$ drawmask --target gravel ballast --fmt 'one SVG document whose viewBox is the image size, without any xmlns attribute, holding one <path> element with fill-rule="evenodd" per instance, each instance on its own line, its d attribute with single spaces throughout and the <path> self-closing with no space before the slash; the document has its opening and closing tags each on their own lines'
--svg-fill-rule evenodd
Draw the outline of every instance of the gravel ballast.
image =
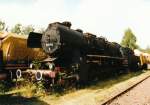
<svg viewBox="0 0 150 105">
<path fill-rule="evenodd" d="M 150 105 L 150 78 L 147 79 L 140 84 L 135 87 L 126 93 L 122 95 L 110 103 L 109 105 Z"/>
</svg>

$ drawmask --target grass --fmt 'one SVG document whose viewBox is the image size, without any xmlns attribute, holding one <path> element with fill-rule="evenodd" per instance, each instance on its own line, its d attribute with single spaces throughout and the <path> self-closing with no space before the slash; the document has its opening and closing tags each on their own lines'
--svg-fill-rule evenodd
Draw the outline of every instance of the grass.
<svg viewBox="0 0 150 105">
<path fill-rule="evenodd" d="M 20 85 L 19 83 L 19 86 L 16 85 L 16 87 L 7 87 L 3 84 L 1 84 L 2 86 L 1 85 L 0 90 L 5 89 L 2 87 L 9 88 L 9 91 L 1 92 L 0 97 L 0 105 L 50 105 L 45 102 L 39 99 L 41 98 L 38 98 L 45 95 L 40 91 L 40 93 L 36 85 L 37 84 L 35 84 L 31 82 L 25 81 L 22 83 L 22 80 Z"/>
<path fill-rule="evenodd" d="M 91 89 L 95 89 L 93 90 L 98 89 L 102 88 L 102 89 L 106 88 L 106 89 L 111 87 L 116 84 L 124 81 L 137 76 L 143 73 L 144 72 L 146 71 L 139 71 L 137 72 L 131 72 L 127 74 L 123 74 L 118 76 L 113 77 L 103 80 L 100 81 L 94 85 L 89 88 Z"/>
</svg>

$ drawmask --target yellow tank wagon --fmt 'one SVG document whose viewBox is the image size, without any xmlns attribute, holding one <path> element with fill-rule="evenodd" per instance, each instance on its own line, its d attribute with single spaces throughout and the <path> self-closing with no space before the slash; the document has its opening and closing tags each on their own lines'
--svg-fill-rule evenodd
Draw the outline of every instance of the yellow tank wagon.
<svg viewBox="0 0 150 105">
<path fill-rule="evenodd" d="M 42 60 L 46 58 L 47 57 L 45 53 L 44 53 L 42 49 L 38 48 L 28 48 L 27 45 L 27 40 L 28 36 L 26 35 L 19 35 L 11 33 L 6 33 L 6 32 L 4 33 L 0 32 L 0 70 L 1 72 L 5 71 L 4 72 L 8 70 L 8 71 L 12 71 L 12 70 L 16 71 L 17 69 L 24 70 L 28 68 L 30 63 L 34 60 Z"/>
<path fill-rule="evenodd" d="M 140 60 L 140 64 L 143 69 L 150 69 L 150 54 L 142 52 L 136 49 L 137 50 L 134 50 L 135 55 L 138 56 L 139 56 Z"/>
<path fill-rule="evenodd" d="M 140 56 L 141 65 L 143 65 L 148 69 L 150 69 L 150 54 L 146 53 L 142 53 Z"/>
</svg>

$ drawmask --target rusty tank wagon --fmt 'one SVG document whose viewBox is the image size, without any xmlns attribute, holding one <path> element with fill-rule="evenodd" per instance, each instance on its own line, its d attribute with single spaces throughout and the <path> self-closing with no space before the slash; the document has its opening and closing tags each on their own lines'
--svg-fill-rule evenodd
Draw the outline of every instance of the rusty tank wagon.
<svg viewBox="0 0 150 105">
<path fill-rule="evenodd" d="M 0 73 L 4 75 L 1 76 L 1 79 L 5 79 L 8 75 L 11 78 L 15 78 L 16 76 L 16 71 L 18 70 L 20 71 L 28 69 L 32 61 L 37 59 L 40 60 L 44 59 L 46 56 L 42 49 L 38 48 L 36 48 L 32 49 L 27 47 L 27 37 L 29 36 L 23 35 L 19 35 L 12 33 L 6 33 L 8 32 L 2 33 L 1 31 L 0 36 Z"/>
</svg>

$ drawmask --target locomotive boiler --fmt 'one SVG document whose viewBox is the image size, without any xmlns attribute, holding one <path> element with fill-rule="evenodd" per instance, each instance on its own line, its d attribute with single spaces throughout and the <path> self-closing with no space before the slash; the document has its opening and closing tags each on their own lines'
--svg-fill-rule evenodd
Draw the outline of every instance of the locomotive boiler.
<svg viewBox="0 0 150 105">
<path fill-rule="evenodd" d="M 80 52 L 86 54 L 94 53 L 96 54 L 105 53 L 103 52 L 106 47 L 112 51 L 109 51 L 107 55 L 120 56 L 121 56 L 121 54 L 118 48 L 120 48 L 120 45 L 116 43 L 112 43 L 107 41 L 104 37 L 98 37 L 97 39 L 96 35 L 94 35 L 90 33 L 83 33 L 82 30 L 78 29 L 76 30 L 70 29 L 71 25 L 71 23 L 69 22 L 65 22 L 61 23 L 58 22 L 50 24 L 49 25 L 44 34 L 43 35 L 38 33 L 30 33 L 28 40 L 28 46 L 32 48 L 37 47 L 37 48 L 42 47 L 46 53 L 53 56 L 57 56 L 62 53 L 65 52 L 73 52 L 73 49 L 80 49 Z M 113 52 L 112 50 L 113 48 Z"/>
<path fill-rule="evenodd" d="M 75 30 L 71 29 L 71 23 L 69 22 L 64 22 L 62 23 L 56 22 L 50 24 L 43 34 L 31 32 L 29 35 L 28 40 L 28 47 L 35 48 L 42 48 L 44 51 L 49 57 L 43 61 L 46 64 L 48 64 L 48 71 L 44 72 L 44 70 L 37 73 L 37 79 L 40 80 L 45 77 L 50 77 L 53 81 L 61 83 L 63 83 L 59 81 L 63 81 L 65 80 L 74 78 L 77 81 L 82 84 L 86 84 L 89 81 L 94 80 L 98 78 L 103 78 L 104 75 L 109 74 L 117 73 L 126 71 L 128 69 L 138 69 L 138 65 L 139 61 L 138 57 L 136 57 L 131 49 L 123 47 L 120 45 L 114 42 L 109 42 L 106 38 L 102 37 L 97 37 L 96 35 L 89 33 L 83 33 L 83 31 L 79 29 Z M 54 74 L 52 77 L 52 73 Z"/>
</svg>

